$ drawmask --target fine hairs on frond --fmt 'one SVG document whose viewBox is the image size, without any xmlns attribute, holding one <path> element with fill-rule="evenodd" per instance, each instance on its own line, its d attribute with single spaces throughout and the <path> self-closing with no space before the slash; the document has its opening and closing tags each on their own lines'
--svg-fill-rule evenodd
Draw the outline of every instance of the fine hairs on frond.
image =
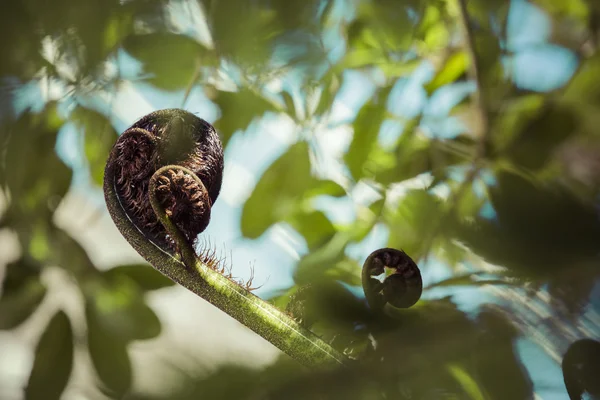
<svg viewBox="0 0 600 400">
<path fill-rule="evenodd" d="M 235 277 L 232 272 L 233 268 L 232 263 L 232 251 L 228 256 L 224 248 L 225 246 L 219 252 L 209 236 L 202 236 L 197 239 L 196 244 L 196 253 L 199 261 L 241 287 L 249 291 L 253 291 L 258 289 L 265 284 L 253 287 L 254 273 L 254 265 L 250 264 L 250 278 L 246 281 L 240 278 Z"/>
</svg>

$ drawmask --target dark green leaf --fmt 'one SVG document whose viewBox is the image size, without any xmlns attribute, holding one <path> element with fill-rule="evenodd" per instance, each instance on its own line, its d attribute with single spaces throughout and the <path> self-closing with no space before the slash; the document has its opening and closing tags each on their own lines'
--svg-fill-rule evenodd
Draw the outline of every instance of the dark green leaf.
<svg viewBox="0 0 600 400">
<path fill-rule="evenodd" d="M 285 91 L 284 91 L 282 92 L 281 93 L 281 97 L 282 95 L 285 104 L 288 115 L 293 119 L 297 119 L 296 109 L 295 106 L 293 98 L 289 92 Z"/>
<path fill-rule="evenodd" d="M 331 268 L 327 269 L 325 275 L 334 281 L 348 284 L 348 285 L 357 287 L 362 285 L 361 277 L 361 273 L 362 267 L 357 261 L 346 257 L 342 260 L 338 262 Z"/>
<path fill-rule="evenodd" d="M 312 211 L 307 213 L 299 213 L 293 216 L 288 220 L 292 227 L 305 238 L 309 250 L 313 250 L 323 244 L 323 242 L 328 240 L 335 234 L 336 230 L 325 214 L 319 211 Z"/>
<path fill-rule="evenodd" d="M 219 107 L 221 111 L 221 115 L 214 125 L 218 129 L 221 139 L 225 146 L 232 134 L 239 130 L 245 130 L 254 119 L 261 116 L 268 111 L 275 111 L 273 105 L 254 92 L 248 89 L 243 89 L 238 92 L 227 92 L 219 91 L 217 95 L 213 100 Z"/>
<path fill-rule="evenodd" d="M 583 106 L 589 105 L 591 104 L 596 105 L 600 104 L 600 82 L 597 78 L 600 71 L 600 54 L 596 54 L 596 55 L 583 61 L 581 66 L 566 88 L 564 94 L 565 100 L 572 102 L 576 105 Z"/>
<path fill-rule="evenodd" d="M 66 386 L 71 374 L 73 363 L 74 344 L 73 339 L 73 333 L 69 319 L 63 311 L 59 311 L 51 320 L 36 347 L 34 364 L 30 375 L 28 384 L 25 390 L 25 398 L 28 400 L 58 400 Z"/>
<path fill-rule="evenodd" d="M 86 306 L 86 313 L 88 333 L 88 348 L 93 365 L 102 383 L 101 387 L 106 390 L 111 397 L 120 398 L 129 391 L 132 380 L 132 371 L 131 362 L 127 350 L 126 342 L 106 328 L 92 307 Z"/>
<path fill-rule="evenodd" d="M 178 90 L 190 86 L 200 66 L 214 63 L 214 57 L 209 51 L 196 41 L 186 36 L 172 33 L 162 32 L 139 35 L 131 35 L 123 43 L 125 50 L 143 63 L 145 71 L 153 75 L 147 80 L 156 87 L 167 90 Z"/>
<path fill-rule="evenodd" d="M 575 135 L 580 124 L 581 123 L 572 109 L 558 105 L 548 105 L 535 114 L 535 117 L 525 124 L 519 135 L 515 138 L 505 151 L 508 157 L 519 166 L 534 170 L 544 167 L 559 146 L 569 138 Z"/>
<path fill-rule="evenodd" d="M 127 265 L 118 266 L 107 271 L 103 274 L 110 280 L 117 279 L 121 277 L 126 277 L 134 281 L 142 291 L 150 291 L 172 286 L 176 283 L 163 275 L 148 264 L 131 264 Z"/>
<path fill-rule="evenodd" d="M 349 243 L 350 239 L 345 233 L 338 233 L 321 247 L 303 257 L 299 262 L 294 278 L 296 283 L 301 285 L 320 281 L 328 271 L 330 269 L 335 267 L 337 263 L 341 261 L 345 258 L 344 253 L 346 247 Z"/>
<path fill-rule="evenodd" d="M 57 227 L 53 226 L 49 229 L 48 237 L 43 239 L 47 241 L 49 247 L 48 252 L 50 256 L 50 260 L 56 265 L 74 273 L 82 273 L 92 271 L 96 271 L 96 267 L 90 258 L 87 252 L 78 241 L 71 237 L 69 233 Z"/>
<path fill-rule="evenodd" d="M 348 232 L 351 236 L 352 241 L 359 242 L 363 240 L 372 230 L 375 225 L 379 220 L 385 203 L 385 198 L 382 198 L 369 205 L 369 207 L 359 207 L 357 211 L 357 219 L 352 225 Z"/>
<path fill-rule="evenodd" d="M 330 110 L 332 106 L 336 96 L 341 86 L 341 79 L 335 74 L 331 73 L 322 79 L 322 92 L 320 96 L 319 102 L 314 112 L 317 115 L 321 115 L 325 113 Z"/>
<path fill-rule="evenodd" d="M 101 187 L 103 183 L 104 169 L 108 155 L 112 147 L 118 136 L 116 131 L 106 116 L 93 110 L 79 106 L 73 112 L 70 117 L 84 135 L 85 139 L 84 145 L 84 149 L 90 168 L 90 172 L 94 182 Z"/>
<path fill-rule="evenodd" d="M 379 101 L 373 101 L 366 104 L 359 112 L 353 124 L 354 134 L 352 142 L 349 149 L 344 158 L 354 179 L 359 180 L 364 174 L 363 165 L 367 160 L 370 152 L 377 140 L 380 128 L 386 113 L 385 104 L 390 88 L 386 88 L 383 93 L 379 93 L 380 98 Z"/>
<path fill-rule="evenodd" d="M 399 205 L 395 210 L 384 213 L 384 218 L 390 229 L 390 235 L 388 243 L 388 247 L 402 249 L 414 259 L 417 260 L 429 250 L 433 236 L 438 230 L 440 221 L 442 217 L 440 202 L 434 195 L 423 190 L 410 190 L 400 201 Z"/>
<path fill-rule="evenodd" d="M 43 300 L 46 293 L 46 287 L 39 281 L 39 277 L 30 277 L 18 285 L 18 288 L 12 288 L 9 290 L 5 285 L 0 302 L 0 329 L 12 329 L 24 322 L 37 308 Z"/>
<path fill-rule="evenodd" d="M 274 223 L 294 213 L 298 204 L 306 190 L 314 187 L 318 181 L 311 176 L 310 165 L 308 154 L 308 146 L 304 141 L 294 145 L 268 168 L 260 180 L 249 198 L 244 205 L 241 223 L 242 234 L 249 238 L 257 238 Z"/>
<path fill-rule="evenodd" d="M 128 342 L 132 340 L 143 340 L 153 338 L 159 335 L 161 331 L 161 325 L 157 316 L 144 302 L 141 290 L 130 278 L 124 275 L 112 275 L 110 280 L 97 282 L 100 283 L 91 289 L 88 294 L 89 299 L 88 312 L 93 313 L 94 321 L 102 326 L 102 331 L 124 342 Z"/>
<path fill-rule="evenodd" d="M 276 13 L 271 11 L 264 2 L 242 2 L 235 0 L 222 0 L 218 1 L 211 1 L 210 8 L 207 13 L 212 36 L 218 53 L 233 59 L 244 67 L 257 69 L 264 65 L 269 58 L 273 47 L 275 38 L 280 34 L 282 29 Z"/>
<path fill-rule="evenodd" d="M 63 123 L 58 113 L 56 103 L 48 103 L 44 111 L 39 114 L 26 112 L 11 126 L 7 129 L 9 137 L 6 147 L 6 152 L 2 155 L 5 162 L 0 164 L 0 168 L 10 168 L 3 171 L 2 175 L 5 179 L 4 183 L 9 190 L 11 201 L 11 212 L 26 213 L 30 216 L 48 218 L 60 201 L 68 189 L 71 182 L 71 171 L 58 157 L 54 152 L 48 149 L 54 149 L 58 132 Z"/>
</svg>

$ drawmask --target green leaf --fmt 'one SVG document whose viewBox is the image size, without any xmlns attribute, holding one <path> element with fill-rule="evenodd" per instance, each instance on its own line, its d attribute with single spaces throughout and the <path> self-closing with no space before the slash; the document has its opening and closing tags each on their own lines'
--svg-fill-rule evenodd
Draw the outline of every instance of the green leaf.
<svg viewBox="0 0 600 400">
<path fill-rule="evenodd" d="M 470 399 L 475 400 L 483 400 L 486 398 L 479 387 L 477 383 L 469 373 L 458 364 L 451 364 L 447 366 L 449 373 L 459 382 L 459 384 L 463 387 L 464 391 L 468 394 Z"/>
<path fill-rule="evenodd" d="M 320 246 L 334 235 L 336 231 L 333 225 L 322 211 L 311 211 L 306 213 L 302 212 L 291 217 L 288 221 L 296 231 L 304 237 L 307 243 L 309 250 L 313 250 Z"/>
<path fill-rule="evenodd" d="M 8 138 L 0 167 L 3 171 L 0 175 L 4 177 L 4 182 L 10 194 L 10 212 L 17 213 L 14 223 L 21 223 L 25 213 L 30 221 L 30 217 L 48 219 L 70 186 L 72 172 L 58 157 L 54 152 L 48 150 L 54 148 L 58 132 L 64 122 L 58 113 L 56 103 L 48 103 L 43 111 L 39 114 L 25 113 L 12 125 L 4 128 L 8 134 Z"/>
<path fill-rule="evenodd" d="M 455 52 L 449 56 L 445 63 L 430 82 L 425 85 L 426 92 L 430 95 L 442 86 L 452 83 L 457 79 L 465 74 L 469 65 L 469 60 L 466 51 L 462 50 Z"/>
<path fill-rule="evenodd" d="M 559 104 L 550 104 L 537 111 L 532 103 L 534 117 L 527 122 L 519 133 L 505 150 L 505 155 L 518 166 L 527 168 L 531 170 L 538 170 L 545 167 L 559 146 L 575 135 L 582 123 L 576 112 L 572 108 Z M 524 108 L 522 118 L 526 118 L 529 110 Z"/>
<path fill-rule="evenodd" d="M 308 189 L 305 193 L 305 197 L 308 198 L 317 196 L 322 195 L 337 197 L 341 197 L 347 194 L 345 189 L 337 183 L 333 181 L 329 180 L 320 180 L 317 182 L 315 182 L 315 187 Z"/>
<path fill-rule="evenodd" d="M 359 180 L 364 174 L 363 166 L 367 159 L 372 148 L 376 143 L 381 125 L 384 119 L 386 113 L 385 102 L 391 88 L 386 88 L 379 95 L 382 100 L 378 101 L 376 99 L 363 106 L 359 112 L 353 124 L 354 135 L 349 149 L 344 158 L 351 173 L 355 180 Z"/>
<path fill-rule="evenodd" d="M 579 106 L 593 105 L 597 107 L 600 102 L 600 83 L 597 78 L 600 71 L 600 53 L 583 60 L 577 72 L 565 89 L 563 95 L 565 100 Z"/>
<path fill-rule="evenodd" d="M 360 242 L 370 233 L 375 225 L 379 220 L 385 204 L 385 198 L 381 198 L 371 204 L 367 207 L 358 207 L 357 212 L 357 219 L 351 226 L 348 232 L 351 236 L 351 240 L 354 242 Z"/>
<path fill-rule="evenodd" d="M 537 94 L 531 94 L 522 96 L 506 101 L 504 112 L 497 116 L 497 121 L 492 128 L 493 130 L 490 135 L 495 148 L 499 152 L 506 151 L 514 140 L 520 136 L 523 131 L 531 121 L 537 118 L 543 112 L 544 96 Z"/>
<path fill-rule="evenodd" d="M 388 185 L 392 183 L 401 182 L 427 172 L 431 172 L 435 175 L 442 175 L 447 167 L 467 162 L 475 151 L 475 142 L 471 140 L 465 141 L 462 136 L 452 139 L 441 140 L 427 138 L 421 135 L 417 135 L 411 129 L 416 126 L 409 124 L 405 129 L 395 147 L 390 149 L 378 144 L 374 145 L 365 164 L 365 175 L 374 179 L 381 184 Z"/>
<path fill-rule="evenodd" d="M 67 384 L 71 374 L 73 363 L 74 344 L 73 339 L 73 334 L 70 322 L 67 316 L 63 311 L 59 311 L 51 320 L 36 347 L 34 363 L 25 392 L 25 398 L 28 400 L 50 400 L 59 399 Z"/>
<path fill-rule="evenodd" d="M 70 234 L 58 227 L 52 225 L 49 229 L 46 240 L 48 240 L 49 252 L 50 257 L 48 260 L 58 266 L 68 271 L 78 274 L 86 273 L 91 271 L 96 272 L 96 267 L 90 258 L 86 250 L 82 247 L 80 243 L 70 236 Z"/>
<path fill-rule="evenodd" d="M 118 137 L 118 134 L 106 116 L 96 111 L 79 106 L 72 112 L 70 117 L 85 137 L 84 146 L 84 151 L 90 168 L 90 172 L 93 180 L 97 185 L 102 186 L 103 182 L 105 164 L 109 153 L 114 143 Z"/>
<path fill-rule="evenodd" d="M 86 305 L 86 316 L 88 332 L 88 348 L 93 365 L 102 383 L 103 388 L 108 390 L 109 394 L 114 398 L 120 398 L 129 391 L 132 381 L 132 368 L 130 359 L 127 350 L 126 342 L 106 328 L 99 319 L 97 314 L 92 307 Z"/>
<path fill-rule="evenodd" d="M 13 276 L 21 274 L 18 270 L 23 268 L 23 264 L 20 262 L 8 266 L 7 275 L 3 284 L 3 288 L 2 297 L 0 297 L 0 329 L 13 329 L 25 321 L 38 308 L 45 296 L 46 292 L 46 288 L 40 281 L 38 275 L 26 276 Z"/>
<path fill-rule="evenodd" d="M 337 263 L 341 261 L 345 258 L 344 253 L 346 247 L 349 243 L 350 239 L 348 235 L 344 233 L 338 233 L 325 244 L 321 247 L 305 256 L 299 261 L 297 269 L 294 275 L 295 282 L 300 285 L 312 283 L 320 281 L 328 271 L 330 269 L 335 267 Z"/>
<path fill-rule="evenodd" d="M 438 287 L 468 286 L 472 287 L 476 286 L 493 285 L 508 285 L 511 283 L 509 281 L 501 279 L 477 279 L 480 273 L 475 272 L 459 275 L 457 275 L 435 283 L 429 285 L 424 289 L 430 289 Z"/>
<path fill-rule="evenodd" d="M 124 40 L 123 45 L 126 51 L 143 63 L 145 71 L 153 76 L 147 80 L 158 88 L 172 91 L 182 89 L 190 86 L 201 65 L 215 64 L 214 55 L 199 43 L 187 36 L 164 32 L 130 36 Z"/>
<path fill-rule="evenodd" d="M 209 24 L 217 52 L 226 58 L 230 58 L 245 68 L 255 68 L 257 72 L 270 58 L 275 39 L 281 34 L 283 30 L 276 11 L 268 7 L 267 3 L 261 2 L 242 2 L 235 0 L 212 1 L 206 14 L 209 18 Z"/>
<path fill-rule="evenodd" d="M 296 113 L 296 108 L 292 97 L 290 93 L 286 91 L 281 91 L 281 95 L 283 98 L 286 108 L 288 114 L 292 119 L 296 120 L 298 117 Z"/>
<path fill-rule="evenodd" d="M 575 19 L 580 20 L 582 24 L 587 23 L 590 11 L 585 0 L 574 0 L 566 2 L 559 0 L 534 0 L 534 3 L 538 4 L 543 7 L 544 11 L 559 16 L 565 17 L 569 19 Z"/>
<path fill-rule="evenodd" d="M 259 181 L 257 185 L 243 207 L 241 223 L 241 231 L 244 236 L 250 238 L 256 238 L 263 234 L 272 224 L 287 217 L 295 212 L 305 192 L 315 186 L 318 181 L 311 176 L 311 169 L 308 154 L 308 145 L 304 142 L 300 142 L 294 145 L 268 168 Z"/>
<path fill-rule="evenodd" d="M 117 338 L 121 341 L 126 342 L 133 340 L 144 340 L 153 338 L 159 335 L 161 331 L 161 325 L 157 316 L 144 302 L 141 290 L 130 278 L 124 275 L 103 276 L 109 279 L 97 281 L 87 292 L 88 302 L 88 312 L 93 313 L 94 321 L 102 327 L 103 332 Z"/>
<path fill-rule="evenodd" d="M 122 277 L 128 278 L 135 282 L 142 291 L 150 291 L 172 286 L 176 283 L 163 275 L 148 264 L 129 264 L 115 267 L 103 273 L 108 280 L 118 280 Z"/>
<path fill-rule="evenodd" d="M 237 92 L 227 92 L 219 91 L 216 97 L 212 100 L 221 109 L 221 115 L 214 124 L 218 131 L 225 146 L 229 139 L 237 130 L 245 130 L 255 118 L 260 117 L 265 113 L 269 111 L 276 111 L 274 106 L 256 93 L 248 89 L 242 89 Z"/>
<path fill-rule="evenodd" d="M 438 198 L 424 190 L 409 190 L 401 200 L 397 208 L 384 213 L 384 219 L 390 229 L 390 236 L 388 242 L 388 247 L 402 249 L 414 259 L 416 260 L 423 256 L 430 248 L 430 241 L 434 233 L 438 231 L 439 226 L 442 216 L 441 203 Z"/>
<path fill-rule="evenodd" d="M 332 106 L 336 96 L 341 86 L 341 80 L 337 74 L 329 73 L 321 80 L 322 84 L 322 91 L 316 108 L 314 112 L 315 115 L 322 115 L 329 111 Z"/>
<path fill-rule="evenodd" d="M 352 286 L 362 286 L 361 273 L 362 268 L 357 261 L 346 257 L 342 260 L 336 263 L 332 268 L 328 268 L 325 273 L 325 276 L 329 277 L 332 281 L 342 282 Z"/>
</svg>

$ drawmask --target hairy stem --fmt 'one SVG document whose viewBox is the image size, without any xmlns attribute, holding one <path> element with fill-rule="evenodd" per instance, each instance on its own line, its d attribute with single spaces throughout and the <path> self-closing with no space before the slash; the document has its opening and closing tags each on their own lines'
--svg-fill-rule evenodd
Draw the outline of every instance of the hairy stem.
<svg viewBox="0 0 600 400">
<path fill-rule="evenodd" d="M 179 248 L 183 263 L 151 241 L 139 230 L 126 213 L 120 201 L 115 184 L 115 163 L 111 153 L 105 173 L 104 191 L 108 209 L 118 229 L 139 254 L 164 275 L 183 286 L 226 313 L 270 342 L 282 351 L 306 366 L 344 365 L 350 363 L 349 359 L 301 325 L 292 318 L 269 303 L 264 301 L 212 269 L 198 260 L 190 244 L 183 240 L 183 236 L 165 213 L 163 208 L 152 194 L 151 201 L 157 216 Z M 155 179 L 151 179 L 150 193 L 154 192 Z"/>
</svg>

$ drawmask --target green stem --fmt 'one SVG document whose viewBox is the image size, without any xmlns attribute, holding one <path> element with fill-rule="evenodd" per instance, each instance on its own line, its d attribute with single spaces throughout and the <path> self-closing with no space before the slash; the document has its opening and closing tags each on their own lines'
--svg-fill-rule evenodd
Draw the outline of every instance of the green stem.
<svg viewBox="0 0 600 400">
<path fill-rule="evenodd" d="M 188 243 L 182 252 L 183 262 L 192 264 L 194 268 L 188 268 L 180 261 L 146 238 L 130 219 L 121 204 L 115 185 L 115 164 L 111 153 L 105 173 L 104 191 L 108 209 L 118 229 L 139 254 L 164 275 L 183 286 L 226 313 L 270 342 L 282 351 L 303 364 L 310 367 L 332 365 L 345 365 L 349 363 L 349 359 L 301 325 L 292 318 L 269 303 L 264 301 L 199 261 Z M 180 246 L 186 241 L 176 236 L 182 236 L 176 226 L 172 223 L 153 197 L 152 204 L 155 211 L 169 233 Z"/>
</svg>

